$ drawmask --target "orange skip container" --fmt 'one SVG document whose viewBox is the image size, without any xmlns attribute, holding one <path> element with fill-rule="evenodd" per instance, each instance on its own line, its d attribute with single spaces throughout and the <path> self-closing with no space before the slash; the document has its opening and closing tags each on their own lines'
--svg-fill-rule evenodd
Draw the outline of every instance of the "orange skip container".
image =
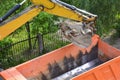
<svg viewBox="0 0 120 80">
<path fill-rule="evenodd" d="M 75 67 L 82 65 L 92 60 L 91 58 L 92 56 L 94 60 L 97 56 L 101 61 L 105 62 L 101 64 L 100 65 L 93 68 L 70 79 L 73 80 L 120 80 L 120 59 L 119 54 L 120 56 L 120 50 L 117 49 L 109 45 L 101 40 L 98 35 L 94 35 L 92 38 L 92 42 L 90 46 L 87 48 L 81 48 L 73 44 L 70 44 L 66 46 L 53 51 L 46 54 L 38 57 L 36 58 L 19 65 L 3 71 L 1 73 L 0 71 L 0 76 L 1 80 L 49 80 L 72 69 Z M 85 56 L 87 55 L 88 60 L 86 61 L 80 61 L 82 60 L 81 56 Z M 68 63 L 71 64 L 75 62 L 77 66 L 73 65 L 73 67 L 69 67 L 69 65 L 65 65 Z"/>
</svg>

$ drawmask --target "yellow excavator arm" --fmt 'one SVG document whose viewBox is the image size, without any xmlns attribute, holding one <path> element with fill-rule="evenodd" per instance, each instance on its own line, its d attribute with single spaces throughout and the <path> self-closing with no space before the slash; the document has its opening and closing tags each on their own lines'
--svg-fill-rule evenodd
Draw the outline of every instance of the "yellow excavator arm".
<svg viewBox="0 0 120 80">
<path fill-rule="evenodd" d="M 16 9 L 18 8 L 27 0 L 23 0 L 24 1 L 17 5 L 17 8 L 15 6 L 15 8 L 14 8 L 10 11 L 2 18 L 0 20 L 0 40 L 1 40 L 13 32 L 27 22 L 36 16 L 41 12 L 43 11 L 48 13 L 56 15 L 67 18 L 72 19 L 76 21 L 77 21 L 83 22 L 87 24 L 91 22 L 93 22 L 94 23 L 96 19 L 97 16 L 95 15 L 80 9 L 79 9 L 72 5 L 70 5 L 66 3 L 59 0 L 32 0 L 30 1 L 34 4 L 30 6 L 20 13 L 8 19 L 6 18 L 15 11 L 14 9 L 16 8 Z"/>
</svg>

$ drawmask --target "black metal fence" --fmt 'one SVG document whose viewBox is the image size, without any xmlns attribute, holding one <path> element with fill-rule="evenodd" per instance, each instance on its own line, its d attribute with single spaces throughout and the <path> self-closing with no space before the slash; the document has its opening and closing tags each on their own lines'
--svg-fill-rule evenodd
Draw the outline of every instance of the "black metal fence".
<svg viewBox="0 0 120 80">
<path fill-rule="evenodd" d="M 65 45 L 69 43 L 69 42 L 62 38 L 62 34 L 61 36 L 59 33 L 50 33 L 51 34 L 43 35 L 37 34 L 37 35 L 28 39 L 23 40 L 12 44 L 10 44 L 6 46 L 0 48 L 0 67 L 4 68 L 5 69 L 10 67 L 15 66 L 26 61 L 41 55 L 56 49 Z M 58 37 L 58 34 L 60 35 Z"/>
<path fill-rule="evenodd" d="M 39 51 L 38 53 L 39 49 L 38 51 L 38 43 L 37 45 L 38 42 L 37 37 L 31 37 L 33 38 L 23 40 L 16 43 L 10 44 L 6 46 L 1 48 L 0 53 L 0 57 L 1 65 L 3 68 L 7 68 L 13 66 L 14 66 L 20 63 L 30 59 L 38 55 Z M 29 41 L 31 41 L 32 46 L 30 46 Z"/>
</svg>

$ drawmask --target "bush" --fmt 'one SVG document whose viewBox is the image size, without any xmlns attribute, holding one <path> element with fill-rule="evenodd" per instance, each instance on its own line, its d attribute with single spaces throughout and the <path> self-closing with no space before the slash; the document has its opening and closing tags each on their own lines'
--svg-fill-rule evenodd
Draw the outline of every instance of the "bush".
<svg viewBox="0 0 120 80">
<path fill-rule="evenodd" d="M 4 48 L 4 47 L 9 45 L 12 44 L 12 40 L 9 38 L 5 38 L 7 39 L 2 39 L 4 40 L 0 41 L 0 48 Z"/>
<path fill-rule="evenodd" d="M 43 12 L 41 12 L 40 15 L 39 15 L 33 19 L 33 21 L 31 23 L 31 30 L 33 34 L 41 33 L 42 34 L 46 34 L 55 32 L 58 28 L 57 27 L 54 23 L 55 19 L 56 21 L 57 19 L 58 18 L 50 14 Z"/>
</svg>

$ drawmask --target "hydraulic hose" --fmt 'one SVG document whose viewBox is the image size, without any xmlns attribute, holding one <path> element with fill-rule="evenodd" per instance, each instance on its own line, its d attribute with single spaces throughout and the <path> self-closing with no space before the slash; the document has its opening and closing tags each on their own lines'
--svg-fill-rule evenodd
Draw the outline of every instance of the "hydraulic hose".
<svg viewBox="0 0 120 80">
<path fill-rule="evenodd" d="M 26 0 L 23 0 L 21 3 L 17 4 L 11 9 L 2 17 L 0 19 L 0 23 L 4 21 L 5 20 L 16 11 L 22 6 L 20 5 L 24 5 L 22 4 L 26 2 Z"/>
</svg>

